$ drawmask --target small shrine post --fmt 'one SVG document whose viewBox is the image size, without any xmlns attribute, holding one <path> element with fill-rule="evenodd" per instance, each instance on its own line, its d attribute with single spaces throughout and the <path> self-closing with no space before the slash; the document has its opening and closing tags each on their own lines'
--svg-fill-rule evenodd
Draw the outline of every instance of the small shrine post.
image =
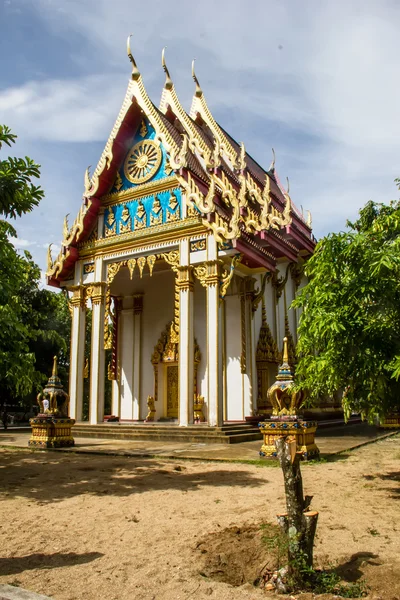
<svg viewBox="0 0 400 600">
<path fill-rule="evenodd" d="M 268 390 L 267 395 L 269 404 L 273 406 L 270 418 L 258 423 L 264 439 L 260 452 L 260 457 L 277 457 L 276 440 L 283 437 L 296 442 L 296 452 L 301 453 L 305 460 L 319 457 L 319 450 L 314 440 L 318 422 L 303 419 L 300 412 L 304 397 L 304 392 L 295 389 L 294 376 L 292 368 L 289 364 L 288 353 L 288 340 L 285 336 L 284 342 L 282 363 L 279 368 L 276 380 Z"/>
<path fill-rule="evenodd" d="M 45 388 L 38 394 L 37 398 L 40 409 L 39 415 L 29 420 L 32 428 L 32 434 L 28 445 L 32 447 L 45 448 L 63 447 L 74 446 L 74 441 L 71 431 L 72 427 L 75 423 L 75 420 L 69 417 L 69 395 L 63 390 L 63 386 L 57 372 L 57 358 L 55 355 L 54 359 L 52 373 Z"/>
</svg>

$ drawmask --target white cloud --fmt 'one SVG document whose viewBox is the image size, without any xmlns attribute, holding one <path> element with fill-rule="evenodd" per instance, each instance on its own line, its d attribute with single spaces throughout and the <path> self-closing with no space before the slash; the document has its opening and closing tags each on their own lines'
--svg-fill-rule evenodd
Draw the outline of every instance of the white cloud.
<svg viewBox="0 0 400 600">
<path fill-rule="evenodd" d="M 113 125 L 112 114 L 118 113 L 119 107 L 123 99 L 123 92 L 117 87 L 109 86 L 110 76 L 105 75 L 99 76 L 89 76 L 74 80 L 62 80 L 30 81 L 19 87 L 8 88 L 0 92 L 0 111 L 2 115 L 2 120 L 15 129 L 27 139 L 54 141 L 79 142 L 106 140 Z"/>
<path fill-rule="evenodd" d="M 15 238 L 11 238 L 11 242 L 14 246 L 15 248 L 20 249 L 29 247 L 33 245 L 36 245 L 35 242 L 27 240 L 28 239 Z"/>
</svg>

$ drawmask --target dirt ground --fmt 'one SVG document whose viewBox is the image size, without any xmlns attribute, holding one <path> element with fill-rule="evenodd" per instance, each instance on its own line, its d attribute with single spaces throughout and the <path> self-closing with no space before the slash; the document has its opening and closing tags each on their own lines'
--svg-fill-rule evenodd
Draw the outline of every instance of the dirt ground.
<svg viewBox="0 0 400 600">
<path fill-rule="evenodd" d="M 274 597 L 252 585 L 271 556 L 262 539 L 261 523 L 274 523 L 276 513 L 285 509 L 282 474 L 279 468 L 240 464 L 177 461 L 8 450 L 0 450 L 1 517 L 0 522 L 0 583 L 14 584 L 62 600 L 184 600 L 214 598 L 218 600 L 255 599 Z M 400 437 L 396 436 L 338 457 L 332 462 L 303 466 L 304 492 L 315 496 L 311 507 L 320 512 L 315 549 L 315 564 L 326 568 L 339 565 L 341 574 L 349 581 L 366 580 L 371 589 L 368 597 L 375 600 L 400 600 Z M 309 595 L 293 594 L 293 598 L 311 599 Z"/>
</svg>

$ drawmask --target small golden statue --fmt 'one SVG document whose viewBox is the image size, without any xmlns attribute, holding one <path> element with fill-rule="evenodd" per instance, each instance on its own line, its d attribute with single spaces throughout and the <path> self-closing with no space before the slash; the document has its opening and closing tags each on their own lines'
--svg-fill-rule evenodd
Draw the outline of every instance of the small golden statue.
<svg viewBox="0 0 400 600">
<path fill-rule="evenodd" d="M 194 400 L 194 423 L 196 424 L 200 423 L 205 422 L 205 419 L 203 411 L 204 405 L 204 397 L 198 394 L 196 395 L 195 393 Z"/>
<path fill-rule="evenodd" d="M 154 422 L 155 413 L 156 413 L 154 397 L 153 397 L 149 395 L 147 398 L 148 413 L 146 417 L 145 422 Z"/>
</svg>

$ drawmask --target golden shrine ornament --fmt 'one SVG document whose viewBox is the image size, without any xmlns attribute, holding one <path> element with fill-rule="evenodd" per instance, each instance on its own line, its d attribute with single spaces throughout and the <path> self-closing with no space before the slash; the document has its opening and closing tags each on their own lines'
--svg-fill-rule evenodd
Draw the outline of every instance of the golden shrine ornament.
<svg viewBox="0 0 400 600">
<path fill-rule="evenodd" d="M 151 140 L 143 140 L 135 145 L 130 151 L 124 163 L 124 172 L 127 179 L 134 184 L 138 184 L 146 182 L 154 176 L 161 165 L 162 155 L 161 150 L 158 144 Z"/>
</svg>

